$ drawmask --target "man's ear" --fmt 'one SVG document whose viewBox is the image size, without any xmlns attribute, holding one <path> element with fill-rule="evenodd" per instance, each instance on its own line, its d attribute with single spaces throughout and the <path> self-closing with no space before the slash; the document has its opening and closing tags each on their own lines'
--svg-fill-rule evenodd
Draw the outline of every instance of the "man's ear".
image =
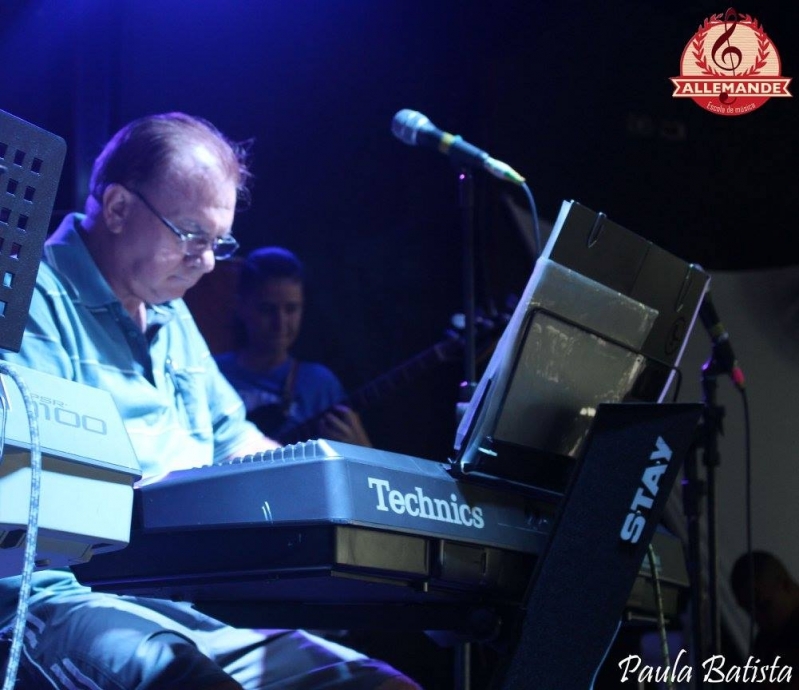
<svg viewBox="0 0 799 690">
<path fill-rule="evenodd" d="M 132 195 L 121 185 L 113 183 L 106 187 L 103 194 L 102 203 L 102 213 L 105 225 L 112 233 L 117 234 L 121 233 L 125 222 L 130 212 L 132 200 Z"/>
</svg>

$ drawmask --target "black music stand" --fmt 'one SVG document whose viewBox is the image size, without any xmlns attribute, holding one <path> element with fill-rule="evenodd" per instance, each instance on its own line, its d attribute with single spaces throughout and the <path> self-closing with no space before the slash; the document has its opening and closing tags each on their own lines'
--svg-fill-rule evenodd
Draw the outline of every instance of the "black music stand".
<svg viewBox="0 0 799 690">
<path fill-rule="evenodd" d="M 66 144 L 63 139 L 0 109 L 0 348 L 15 351 L 19 350 L 27 318 L 38 269 L 66 153 Z"/>
<path fill-rule="evenodd" d="M 618 630 L 626 600 L 632 588 L 682 462 L 689 449 L 702 408 L 701 404 L 620 403 L 599 405 L 586 451 L 565 494 L 549 541 L 538 560 L 518 623 L 518 632 L 511 656 L 496 678 L 503 690 L 553 690 L 589 688 Z"/>
</svg>

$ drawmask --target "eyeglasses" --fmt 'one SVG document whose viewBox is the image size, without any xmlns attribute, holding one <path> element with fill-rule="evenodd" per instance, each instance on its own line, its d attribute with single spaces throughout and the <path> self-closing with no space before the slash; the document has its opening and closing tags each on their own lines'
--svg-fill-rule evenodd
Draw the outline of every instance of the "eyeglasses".
<svg viewBox="0 0 799 690">
<path fill-rule="evenodd" d="M 240 246 L 237 240 L 231 235 L 211 239 L 206 234 L 187 232 L 183 231 L 159 213 L 147 199 L 139 192 L 135 190 L 129 190 L 170 230 L 180 239 L 184 246 L 184 250 L 187 256 L 198 256 L 211 249 L 216 260 L 225 260 L 231 258 Z"/>
</svg>

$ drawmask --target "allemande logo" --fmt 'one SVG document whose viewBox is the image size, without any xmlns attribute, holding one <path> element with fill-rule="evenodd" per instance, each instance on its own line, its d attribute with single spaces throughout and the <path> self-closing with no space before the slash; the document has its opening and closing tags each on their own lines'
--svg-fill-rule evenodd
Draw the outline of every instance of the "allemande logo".
<svg viewBox="0 0 799 690">
<path fill-rule="evenodd" d="M 382 511 L 390 511 L 400 515 L 406 513 L 410 516 L 441 522 L 451 523 L 481 530 L 485 525 L 482 508 L 464 503 L 460 503 L 456 494 L 451 494 L 448 500 L 427 496 L 421 487 L 414 487 L 413 491 L 405 493 L 396 489 L 392 489 L 387 480 L 372 477 L 368 477 L 368 487 L 376 491 L 377 500 L 376 509 Z"/>
<path fill-rule="evenodd" d="M 730 7 L 724 14 L 712 15 L 706 19 L 685 47 L 681 59 L 679 77 L 670 78 L 675 87 L 673 97 L 690 98 L 704 109 L 720 115 L 735 116 L 752 112 L 774 97 L 792 97 L 787 88 L 792 79 L 781 76 L 781 62 L 776 47 L 756 19 L 747 14 L 740 14 Z"/>
</svg>

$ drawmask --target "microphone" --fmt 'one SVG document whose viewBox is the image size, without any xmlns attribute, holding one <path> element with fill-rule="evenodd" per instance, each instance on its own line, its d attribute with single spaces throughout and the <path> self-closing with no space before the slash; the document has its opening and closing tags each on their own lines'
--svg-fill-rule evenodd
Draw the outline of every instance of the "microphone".
<svg viewBox="0 0 799 690">
<path fill-rule="evenodd" d="M 736 387 L 743 391 L 745 383 L 744 375 L 738 364 L 731 345 L 729 334 L 719 317 L 710 296 L 710 292 L 706 292 L 699 310 L 700 318 L 714 345 L 714 357 L 721 373 L 729 374 Z"/>
<path fill-rule="evenodd" d="M 392 122 L 392 133 L 402 142 L 412 146 L 419 145 L 436 149 L 448 156 L 460 166 L 482 168 L 498 178 L 519 185 L 524 184 L 525 178 L 506 164 L 491 157 L 485 152 L 463 140 L 460 136 L 445 132 L 435 127 L 426 116 L 416 111 L 405 109 L 396 112 Z"/>
</svg>

